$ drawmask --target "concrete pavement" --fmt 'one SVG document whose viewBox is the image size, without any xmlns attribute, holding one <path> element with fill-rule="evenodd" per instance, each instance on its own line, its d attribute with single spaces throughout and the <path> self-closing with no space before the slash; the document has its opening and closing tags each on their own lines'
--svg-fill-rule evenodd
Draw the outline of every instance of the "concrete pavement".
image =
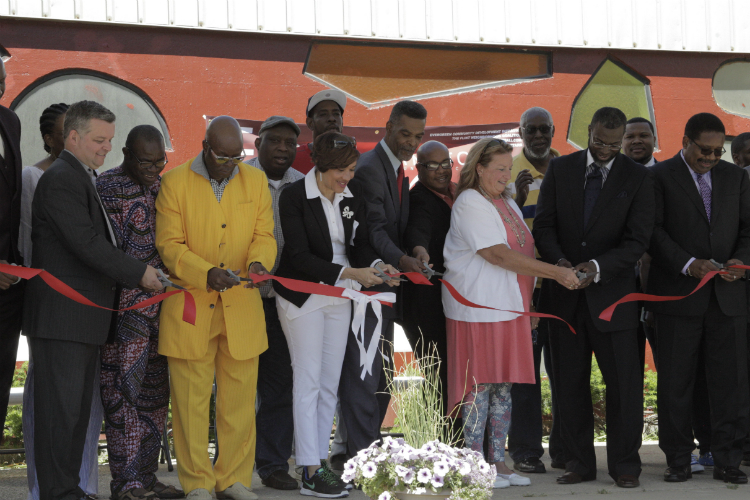
<svg viewBox="0 0 750 500">
<path fill-rule="evenodd" d="M 710 468 L 703 473 L 694 475 L 692 480 L 685 483 L 665 483 L 662 479 L 662 474 L 665 468 L 664 456 L 656 444 L 646 444 L 641 449 L 641 456 L 643 463 L 643 472 L 640 477 L 641 487 L 627 490 L 616 487 L 605 471 L 606 461 L 606 449 L 602 446 L 597 446 L 598 468 L 598 480 L 571 486 L 560 486 L 554 482 L 560 471 L 549 468 L 549 459 L 546 455 L 542 458 L 548 468 L 547 474 L 529 474 L 533 484 L 527 487 L 513 487 L 501 490 L 494 490 L 493 500 L 508 498 L 539 497 L 556 498 L 575 496 L 587 496 L 595 500 L 601 495 L 622 498 L 626 497 L 659 500 L 726 499 L 750 499 L 750 485 L 733 486 L 713 479 Z M 0 500 L 26 500 L 27 491 L 25 469 L 0 471 Z M 302 498 L 297 491 L 279 491 L 262 486 L 256 474 L 253 479 L 254 490 L 262 500 L 297 500 Z M 101 466 L 100 471 L 100 499 L 109 499 L 109 477 L 108 466 Z M 165 465 L 160 465 L 159 479 L 164 483 L 179 485 L 176 471 L 169 473 Z M 349 497 L 353 500 L 366 500 L 366 496 L 360 491 L 356 491 Z M 746 473 L 750 473 L 750 468 L 742 467 Z"/>
</svg>

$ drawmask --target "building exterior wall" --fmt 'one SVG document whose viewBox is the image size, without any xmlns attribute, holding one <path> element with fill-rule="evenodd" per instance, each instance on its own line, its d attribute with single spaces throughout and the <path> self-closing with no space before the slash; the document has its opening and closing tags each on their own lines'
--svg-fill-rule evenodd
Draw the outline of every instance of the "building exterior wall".
<svg viewBox="0 0 750 500">
<path fill-rule="evenodd" d="M 0 21 L 0 43 L 13 56 L 7 63 L 7 90 L 2 102 L 6 106 L 37 80 L 54 71 L 70 68 L 83 68 L 108 74 L 130 83 L 148 95 L 162 114 L 168 128 L 174 152 L 170 156 L 170 165 L 177 165 L 198 152 L 205 128 L 203 116 L 227 114 L 240 118 L 261 120 L 271 115 L 286 115 L 304 123 L 306 103 L 310 95 L 325 87 L 302 74 L 311 42 L 321 37 L 278 35 L 29 19 L 2 17 Z M 421 100 L 428 110 L 428 125 L 463 125 L 517 121 L 524 110 L 532 106 L 545 106 L 553 115 L 557 131 L 552 145 L 566 154 L 576 149 L 565 140 L 574 99 L 606 56 L 612 56 L 649 79 L 661 150 L 658 159 L 670 158 L 680 148 L 684 124 L 691 115 L 706 110 L 723 118 L 729 136 L 750 130 L 750 120 L 723 112 L 714 101 L 712 93 L 712 76 L 722 63 L 737 58 L 740 54 L 561 48 L 550 48 L 553 69 L 551 78 Z M 350 100 L 344 116 L 346 125 L 379 127 L 385 124 L 391 107 L 370 109 Z M 43 156 L 41 149 L 38 157 L 24 159 L 25 164 L 33 163 Z M 24 134 L 39 134 L 38 130 L 23 130 Z"/>
</svg>

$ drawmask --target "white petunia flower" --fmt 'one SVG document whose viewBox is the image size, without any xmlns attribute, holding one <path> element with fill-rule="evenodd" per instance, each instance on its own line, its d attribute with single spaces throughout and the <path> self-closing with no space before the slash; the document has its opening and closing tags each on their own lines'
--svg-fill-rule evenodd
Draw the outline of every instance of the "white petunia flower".
<svg viewBox="0 0 750 500">
<path fill-rule="evenodd" d="M 437 476 L 443 477 L 449 472 L 450 468 L 447 462 L 443 461 L 439 461 L 434 464 L 433 469 L 434 474 Z"/>
<path fill-rule="evenodd" d="M 419 470 L 417 474 L 417 478 L 419 482 L 425 484 L 429 482 L 431 480 L 432 476 L 431 472 L 427 468 L 423 468 Z"/>
<path fill-rule="evenodd" d="M 392 496 L 388 491 L 385 491 L 378 496 L 378 500 L 391 500 Z"/>
<path fill-rule="evenodd" d="M 362 473 L 364 477 L 369 479 L 374 477 L 376 475 L 377 471 L 377 467 L 375 463 L 371 462 L 368 462 L 362 466 Z"/>
<path fill-rule="evenodd" d="M 404 476 L 403 479 L 406 484 L 410 484 L 414 481 L 415 477 L 414 471 L 410 468 Z"/>
<path fill-rule="evenodd" d="M 434 488 L 440 488 L 444 486 L 444 478 L 441 476 L 433 476 L 431 480 L 431 483 Z"/>
<path fill-rule="evenodd" d="M 465 461 L 461 461 L 460 465 L 459 466 L 459 471 L 462 475 L 466 475 L 470 473 L 471 471 L 471 466 L 469 462 Z"/>
</svg>

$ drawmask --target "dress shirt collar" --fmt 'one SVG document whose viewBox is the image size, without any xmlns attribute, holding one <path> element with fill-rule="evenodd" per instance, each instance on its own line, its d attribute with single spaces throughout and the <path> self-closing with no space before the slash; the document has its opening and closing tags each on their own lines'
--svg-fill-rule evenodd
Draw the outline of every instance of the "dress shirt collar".
<svg viewBox="0 0 750 500">
<path fill-rule="evenodd" d="M 383 148 L 386 154 L 391 162 L 393 169 L 397 172 L 399 167 L 402 165 L 402 162 L 395 156 L 386 143 L 384 137 L 380 142 L 381 147 Z"/>
<path fill-rule="evenodd" d="M 694 171 L 689 165 L 684 157 L 684 153 L 681 149 L 680 155 L 684 162 L 697 187 L 698 177 L 699 174 Z M 712 182 L 711 169 L 705 174 L 703 174 L 702 178 L 708 185 L 710 189 L 712 186 Z"/>
<path fill-rule="evenodd" d="M 318 197 L 327 199 L 321 192 L 317 184 L 315 177 L 318 173 L 317 168 L 312 168 L 305 176 L 305 190 L 307 199 L 313 199 Z M 347 185 L 342 193 L 335 193 L 333 202 L 333 206 L 344 197 L 351 197 L 353 196 Z"/>
<path fill-rule="evenodd" d="M 425 185 L 428 189 L 445 202 L 452 208 L 455 201 L 457 187 L 457 183 L 451 182 L 449 185 L 449 196 L 447 196 L 434 190 L 430 188 Z"/>
<path fill-rule="evenodd" d="M 524 169 L 528 169 L 533 178 L 537 179 L 543 179 L 544 175 L 536 169 L 526 156 L 524 151 L 522 151 L 518 160 L 518 167 L 519 171 Z M 559 151 L 553 148 L 550 148 L 550 154 L 555 158 L 560 156 Z"/>
<path fill-rule="evenodd" d="M 196 173 L 200 175 L 210 182 L 211 178 L 209 174 L 206 166 L 203 159 L 203 150 L 199 155 L 197 155 L 191 164 L 190 169 Z M 234 178 L 239 171 L 239 168 L 236 164 L 228 178 L 219 183 L 227 183 Z"/>
<path fill-rule="evenodd" d="M 651 157 L 648 162 L 647 162 L 643 165 L 646 167 L 651 167 L 657 163 L 656 159 L 652 156 Z"/>
<path fill-rule="evenodd" d="M 587 167 L 592 165 L 592 164 L 596 163 L 590 151 L 590 150 L 587 149 Z M 605 170 L 606 170 L 608 174 L 610 170 L 616 157 L 616 156 L 603 166 L 599 166 Z"/>
<path fill-rule="evenodd" d="M 280 180 L 279 189 L 283 186 L 294 182 L 305 176 L 300 172 L 289 166 Z M 259 157 L 255 157 L 245 162 L 245 163 L 258 169 L 264 172 L 266 172 L 260 162 Z M 269 186 L 272 187 L 272 186 L 269 181 Z"/>
</svg>

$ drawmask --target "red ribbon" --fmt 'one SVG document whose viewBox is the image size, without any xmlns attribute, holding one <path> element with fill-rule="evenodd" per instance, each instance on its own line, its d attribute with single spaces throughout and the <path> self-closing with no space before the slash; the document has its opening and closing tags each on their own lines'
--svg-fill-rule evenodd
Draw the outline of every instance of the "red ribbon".
<svg viewBox="0 0 750 500">
<path fill-rule="evenodd" d="M 196 315 L 196 305 L 193 297 L 188 291 L 182 290 L 176 290 L 155 296 L 123 309 L 112 309 L 101 306 L 93 302 L 45 270 L 5 264 L 0 264 L 0 272 L 19 277 L 28 280 L 38 275 L 43 280 L 54 290 L 66 297 L 80 304 L 110 311 L 118 312 L 139 309 L 158 303 L 173 295 L 183 293 L 185 297 L 182 320 L 192 325 L 195 325 Z"/>
<path fill-rule="evenodd" d="M 268 280 L 273 280 L 278 282 L 286 288 L 293 291 L 304 293 L 340 298 L 349 298 L 342 296 L 342 292 L 345 288 L 330 285 L 280 277 L 269 274 L 249 274 L 248 276 L 255 283 L 259 283 Z M 379 292 L 360 291 L 360 293 L 368 295 L 377 295 Z M 384 305 L 393 306 L 390 302 L 379 301 Z"/>
<path fill-rule="evenodd" d="M 660 302 L 681 300 L 694 294 L 704 286 L 717 275 L 722 274 L 727 274 L 726 271 L 721 270 L 717 271 L 710 271 L 704 276 L 694 290 L 688 294 L 683 296 L 661 296 L 642 293 L 632 293 L 623 297 L 602 311 L 599 318 L 605 321 L 611 321 L 612 316 L 617 306 L 621 304 L 637 301 Z M 750 269 L 749 265 L 732 265 L 728 268 L 746 269 Z"/>
</svg>

